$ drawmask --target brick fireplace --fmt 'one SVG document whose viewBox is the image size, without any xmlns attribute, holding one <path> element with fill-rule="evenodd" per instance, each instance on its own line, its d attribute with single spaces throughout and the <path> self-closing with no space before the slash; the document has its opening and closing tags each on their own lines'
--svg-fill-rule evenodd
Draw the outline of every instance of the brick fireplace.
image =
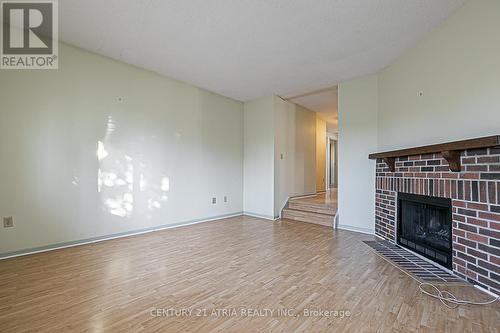
<svg viewBox="0 0 500 333">
<path fill-rule="evenodd" d="M 396 243 L 396 229 L 398 217 L 398 193 L 405 193 L 450 199 L 452 209 L 452 263 L 451 268 L 456 275 L 500 295 L 500 146 L 486 148 L 455 151 L 454 161 L 450 161 L 449 152 L 420 154 L 396 157 L 389 160 L 377 158 L 376 169 L 376 197 L 375 230 L 376 235 Z"/>
</svg>

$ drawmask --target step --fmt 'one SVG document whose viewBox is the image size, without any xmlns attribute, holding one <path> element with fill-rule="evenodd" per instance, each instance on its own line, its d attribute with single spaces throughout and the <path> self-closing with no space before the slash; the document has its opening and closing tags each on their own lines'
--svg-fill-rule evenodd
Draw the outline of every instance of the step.
<svg viewBox="0 0 500 333">
<path fill-rule="evenodd" d="M 334 216 L 325 214 L 296 210 L 288 208 L 283 210 L 282 218 L 303 222 L 317 224 L 333 228 L 333 224 Z"/>
<path fill-rule="evenodd" d="M 332 216 L 336 214 L 337 207 L 333 204 L 327 205 L 324 204 L 306 203 L 302 201 L 298 201 L 290 200 L 289 202 L 289 206 L 288 208 L 295 210 L 299 210 L 308 212 L 324 214 L 328 215 L 332 215 Z"/>
</svg>

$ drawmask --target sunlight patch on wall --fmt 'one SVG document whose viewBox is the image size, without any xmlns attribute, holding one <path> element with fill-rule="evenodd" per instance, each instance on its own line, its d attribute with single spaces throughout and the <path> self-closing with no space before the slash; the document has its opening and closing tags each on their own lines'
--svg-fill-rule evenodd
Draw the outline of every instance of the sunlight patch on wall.
<svg viewBox="0 0 500 333">
<path fill-rule="evenodd" d="M 97 189 L 101 196 L 101 200 L 106 211 L 113 215 L 121 217 L 127 217 L 131 216 L 134 210 L 134 171 L 133 160 L 130 156 L 126 155 L 115 149 L 106 146 L 103 142 L 99 141 L 97 151 L 99 165 L 97 177 Z"/>
<path fill-rule="evenodd" d="M 98 140 L 97 156 L 99 161 L 102 160 L 107 157 L 109 153 L 105 150 L 103 142 L 99 141 Z"/>
<path fill-rule="evenodd" d="M 99 165 L 97 172 L 97 190 L 100 195 L 102 206 L 105 211 L 113 215 L 124 218 L 131 217 L 134 213 L 139 214 L 147 213 L 147 219 L 153 218 L 153 212 L 160 209 L 165 208 L 165 204 L 169 199 L 168 194 L 170 190 L 170 178 L 163 173 L 157 170 L 158 163 L 144 163 L 144 156 L 134 157 L 110 144 L 111 133 L 116 131 L 116 124 L 112 118 L 108 117 L 105 137 L 103 141 L 98 141 L 96 154 Z"/>
</svg>

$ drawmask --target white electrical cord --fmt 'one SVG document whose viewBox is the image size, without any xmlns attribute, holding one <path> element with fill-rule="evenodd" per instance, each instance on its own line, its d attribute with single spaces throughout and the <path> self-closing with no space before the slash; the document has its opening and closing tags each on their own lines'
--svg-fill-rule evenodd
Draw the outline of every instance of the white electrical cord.
<svg viewBox="0 0 500 333">
<path fill-rule="evenodd" d="M 434 298 L 439 299 L 442 304 L 451 309 L 455 309 L 460 305 L 485 305 L 492 304 L 499 300 L 500 298 L 499 295 L 493 299 L 489 301 L 483 302 L 475 302 L 467 300 L 460 300 L 455 297 L 451 292 L 441 290 L 434 285 L 430 283 L 420 283 L 419 288 L 422 293 Z M 435 293 L 429 292 L 424 289 L 424 286 L 429 286 L 433 288 L 437 292 Z"/>
<path fill-rule="evenodd" d="M 393 262 L 382 255 L 370 247 L 378 256 L 392 265 L 410 277 L 414 280 L 419 283 L 419 288 L 422 293 L 431 297 L 438 299 L 442 304 L 451 309 L 454 309 L 461 305 L 487 305 L 492 304 L 500 300 L 500 296 L 495 296 L 495 298 L 489 301 L 483 302 L 475 302 L 467 300 L 459 300 L 450 292 L 441 290 L 431 283 L 427 283 L 419 281 L 416 277 L 404 270 Z M 431 286 L 437 293 L 434 294 L 428 291 L 424 290 L 423 286 Z"/>
</svg>

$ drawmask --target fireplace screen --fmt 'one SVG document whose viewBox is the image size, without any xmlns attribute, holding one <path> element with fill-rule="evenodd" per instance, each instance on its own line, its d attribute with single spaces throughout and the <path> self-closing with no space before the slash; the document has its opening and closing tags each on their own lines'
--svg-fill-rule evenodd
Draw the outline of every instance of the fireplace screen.
<svg viewBox="0 0 500 333">
<path fill-rule="evenodd" d="M 398 219 L 397 242 L 398 244 L 426 257 L 448 268 L 452 268 L 452 231 L 451 200 L 449 199 L 402 193 L 398 193 Z"/>
</svg>

